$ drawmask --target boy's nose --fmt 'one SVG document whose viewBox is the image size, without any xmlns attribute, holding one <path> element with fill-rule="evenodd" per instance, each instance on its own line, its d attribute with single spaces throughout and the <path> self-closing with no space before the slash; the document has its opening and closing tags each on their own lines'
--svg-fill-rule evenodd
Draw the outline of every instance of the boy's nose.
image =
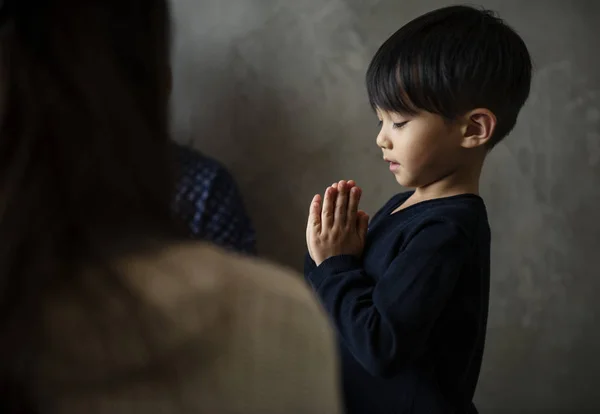
<svg viewBox="0 0 600 414">
<path fill-rule="evenodd" d="M 383 149 L 392 149 L 391 146 L 391 141 L 387 138 L 386 134 L 381 130 L 376 139 L 376 142 L 379 147 Z"/>
</svg>

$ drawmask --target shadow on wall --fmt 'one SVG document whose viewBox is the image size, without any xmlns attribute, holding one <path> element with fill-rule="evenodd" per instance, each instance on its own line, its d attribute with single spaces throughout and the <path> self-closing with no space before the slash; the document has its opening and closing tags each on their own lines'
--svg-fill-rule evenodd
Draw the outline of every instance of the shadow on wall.
<svg viewBox="0 0 600 414">
<path fill-rule="evenodd" d="M 304 250 L 304 240 L 297 236 L 303 232 L 302 224 L 305 219 L 305 211 L 298 203 L 300 187 L 298 180 L 285 178 L 295 176 L 300 179 L 297 169 L 307 165 L 305 160 L 300 160 L 292 144 L 302 140 L 294 126 L 290 114 L 290 95 L 269 86 L 270 74 L 263 71 L 260 76 L 235 52 L 227 58 L 227 69 L 210 71 L 203 67 L 202 79 L 209 80 L 203 90 L 213 100 L 192 111 L 191 132 L 175 132 L 176 140 L 195 147 L 201 151 L 217 158 L 231 170 L 243 193 L 245 204 L 258 232 L 259 251 L 263 257 L 267 245 L 268 257 L 285 264 L 298 266 L 299 257 L 290 260 L 292 253 Z"/>
<path fill-rule="evenodd" d="M 293 94 L 289 91 L 278 90 L 268 81 L 275 76 L 267 71 L 259 74 L 251 68 L 242 64 L 243 60 L 239 54 L 233 58 L 237 70 L 233 78 L 236 80 L 227 108 L 236 119 L 231 134 L 237 144 L 243 148 L 231 165 L 243 189 L 249 211 L 257 228 L 259 251 L 264 257 L 266 250 L 269 257 L 281 263 L 293 265 L 295 260 L 290 260 L 292 253 L 302 251 L 304 243 L 302 238 L 297 237 L 302 231 L 305 213 L 303 208 L 298 203 L 298 193 L 301 192 L 300 177 L 297 170 L 300 165 L 307 165 L 299 159 L 294 143 L 303 140 L 298 134 L 298 128 L 294 128 L 293 109 Z"/>
</svg>

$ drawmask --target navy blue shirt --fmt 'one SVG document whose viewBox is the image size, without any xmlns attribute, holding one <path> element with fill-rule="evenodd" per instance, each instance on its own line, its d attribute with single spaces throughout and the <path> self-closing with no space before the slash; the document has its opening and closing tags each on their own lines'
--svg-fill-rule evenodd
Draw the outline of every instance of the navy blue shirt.
<svg viewBox="0 0 600 414">
<path fill-rule="evenodd" d="M 345 401 L 348 414 L 461 413 L 476 413 L 472 401 L 481 368 L 488 313 L 490 272 L 490 231 L 484 201 L 477 195 L 461 195 L 421 202 L 392 214 L 412 193 L 403 193 L 392 198 L 373 218 L 369 227 L 363 259 L 352 256 L 337 256 L 327 259 L 318 268 L 307 254 L 305 275 L 333 320 L 339 335 L 342 361 Z"/>
<path fill-rule="evenodd" d="M 225 167 L 215 160 L 187 147 L 173 143 L 175 151 L 176 175 L 176 192 L 173 207 L 175 215 L 186 224 L 190 237 L 205 240 L 230 250 L 248 254 L 256 254 L 256 237 L 254 228 L 248 215 L 238 188 L 234 179 Z"/>
</svg>

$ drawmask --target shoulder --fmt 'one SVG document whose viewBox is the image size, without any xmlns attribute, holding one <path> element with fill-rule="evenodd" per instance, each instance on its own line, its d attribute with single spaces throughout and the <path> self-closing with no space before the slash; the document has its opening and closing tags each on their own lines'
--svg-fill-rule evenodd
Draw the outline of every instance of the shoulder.
<svg viewBox="0 0 600 414">
<path fill-rule="evenodd" d="M 299 412 L 337 413 L 338 364 L 333 330 L 318 301 L 299 275 L 279 266 L 259 260 L 229 254 L 202 244 L 186 244 L 165 250 L 158 262 L 178 265 L 185 284 L 174 283 L 168 290 L 178 292 L 179 299 L 172 297 L 169 302 L 158 302 L 172 319 L 182 325 L 183 336 L 192 339 L 182 343 L 204 344 L 204 352 L 193 351 L 189 358 L 177 358 L 187 367 L 199 359 L 194 372 L 189 372 L 183 385 L 183 395 L 189 395 L 189 401 L 197 401 L 197 393 L 209 393 L 204 399 L 203 407 L 213 407 L 212 412 L 280 413 L 295 409 Z M 165 295 L 155 290 L 150 296 L 159 301 Z M 173 306 L 186 303 L 187 308 L 172 312 Z M 200 293 L 186 293 L 186 286 L 200 286 L 193 289 Z M 209 328 L 199 334 L 197 326 L 201 323 Z M 271 397 L 264 401 L 256 400 L 257 395 Z M 197 306 L 204 302 L 213 304 L 209 306 Z M 168 274 L 159 277 L 162 282 Z M 212 313 L 212 318 L 204 319 Z"/>
<path fill-rule="evenodd" d="M 193 148 L 176 143 L 173 143 L 175 158 L 181 177 L 193 179 L 205 179 L 209 178 L 226 182 L 231 184 L 235 181 L 226 166 L 216 159 L 200 152 Z"/>
<path fill-rule="evenodd" d="M 221 309 L 219 324 L 212 334 L 218 348 L 219 364 L 209 369 L 204 376 L 208 380 L 229 381 L 232 375 L 240 380 L 223 390 L 242 407 L 240 412 L 252 412 L 253 396 L 273 394 L 272 401 L 260 412 L 284 412 L 291 407 L 297 406 L 300 412 L 315 412 L 315 407 L 322 405 L 322 412 L 336 412 L 335 403 L 337 376 L 337 364 L 333 331 L 321 306 L 299 274 L 266 261 L 229 254 L 207 245 L 190 243 L 166 250 L 162 259 L 174 263 L 180 263 L 182 277 L 192 283 L 201 278 L 207 278 L 211 286 L 217 286 L 210 295 L 215 297 L 215 307 Z"/>
<path fill-rule="evenodd" d="M 185 303 L 189 298 L 206 296 L 218 308 L 227 308 L 227 313 L 230 317 L 243 318 L 248 317 L 248 310 L 267 303 L 272 312 L 276 314 L 276 307 L 281 306 L 318 317 L 322 312 L 312 293 L 300 276 L 285 268 L 257 259 L 231 253 L 201 242 L 196 243 L 190 242 L 167 248 L 158 255 L 135 260 L 128 263 L 130 280 L 143 295 L 158 306 L 167 310 L 171 308 L 173 303 Z"/>
<path fill-rule="evenodd" d="M 448 222 L 453 223 L 463 229 L 464 232 L 471 233 L 488 227 L 488 218 L 487 211 L 484 200 L 480 196 L 472 194 L 464 194 L 453 197 L 450 197 L 441 201 L 438 205 L 434 204 L 433 208 L 436 216 Z"/>
<path fill-rule="evenodd" d="M 300 276 L 291 270 L 263 260 L 230 253 L 208 244 L 200 242 L 185 242 L 178 245 L 165 249 L 156 257 L 143 259 L 138 262 L 141 266 L 155 267 L 158 263 L 162 268 L 169 264 L 173 264 L 180 273 L 181 280 L 191 283 L 197 283 L 201 280 L 210 281 L 210 286 L 218 286 L 229 289 L 243 289 L 245 294 L 254 293 L 280 297 L 299 303 L 314 304 L 313 296 L 302 280 Z"/>
<path fill-rule="evenodd" d="M 71 292 L 53 298 L 45 313 L 46 340 L 56 347 L 45 351 L 38 369 L 49 389 L 56 384 L 76 388 L 78 384 L 119 384 L 132 403 L 139 393 L 169 402 L 173 388 L 181 386 L 187 401 L 205 401 L 214 407 L 234 402 L 236 393 L 242 402 L 251 403 L 248 388 L 261 393 L 274 389 L 292 384 L 297 380 L 299 387 L 322 380 L 329 399 L 333 399 L 336 367 L 334 337 L 327 319 L 312 293 L 298 275 L 281 267 L 254 259 L 229 254 L 206 244 L 190 242 L 160 249 L 150 254 L 136 255 L 119 260 L 114 267 L 117 274 L 122 275 L 124 289 L 114 289 L 98 282 L 99 273 L 92 272 L 86 283 L 91 296 L 86 299 Z M 136 379 L 135 373 L 155 369 L 174 372 L 186 381 L 176 386 L 168 376 Z M 213 389 L 217 394 L 200 398 L 196 396 Z M 321 380 L 318 373 L 324 366 L 327 373 Z M 305 366 L 297 367 L 298 361 L 305 361 Z M 230 380 L 239 376 L 241 383 Z"/>
<path fill-rule="evenodd" d="M 309 333 L 328 335 L 328 325 L 322 309 L 312 292 L 300 276 L 290 270 L 253 258 L 227 252 L 207 243 L 192 241 L 122 258 L 108 266 L 83 272 L 77 284 L 60 289 L 46 303 L 45 322 L 48 327 L 62 327 L 51 331 L 51 336 L 88 338 L 92 340 L 105 336 L 101 341 L 129 341 L 134 352 L 133 343 L 144 340 L 155 342 L 156 350 L 173 348 L 197 337 L 210 338 L 216 342 L 223 341 L 230 335 L 229 331 L 242 323 L 254 323 L 259 331 L 269 324 L 264 321 L 289 318 L 291 324 L 298 323 Z M 68 346 L 74 347 L 67 353 L 87 359 L 91 346 L 78 347 L 85 342 L 72 341 Z M 123 352 L 115 355 L 115 364 L 119 365 L 118 359 L 134 364 L 137 358 Z M 107 331 L 97 330 L 91 319 L 109 327 Z M 313 325 L 304 325 L 303 319 L 312 320 Z M 146 323 L 150 324 L 141 330 L 137 328 Z M 140 333 L 145 337 L 133 338 Z M 157 327 L 158 337 L 153 331 Z"/>
<path fill-rule="evenodd" d="M 471 244 L 481 242 L 483 238 L 488 240 L 490 231 L 487 213 L 484 201 L 479 196 L 468 194 L 461 195 L 428 201 L 426 205 L 411 219 L 411 233 L 414 235 L 425 232 L 433 237 L 439 237 L 439 241 L 461 239 Z"/>
</svg>

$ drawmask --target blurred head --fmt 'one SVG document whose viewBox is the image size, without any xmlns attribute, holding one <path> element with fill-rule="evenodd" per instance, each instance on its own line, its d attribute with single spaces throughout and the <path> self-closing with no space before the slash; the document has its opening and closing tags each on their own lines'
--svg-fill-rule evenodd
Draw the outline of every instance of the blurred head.
<svg viewBox="0 0 600 414">
<path fill-rule="evenodd" d="M 378 50 L 369 67 L 366 78 L 370 103 L 382 122 L 377 142 L 387 158 L 394 162 L 391 167 L 401 185 L 422 187 L 451 173 L 473 158 L 481 158 L 513 129 L 519 113 L 529 94 L 531 79 L 532 63 L 526 46 L 517 33 L 491 12 L 465 6 L 450 6 L 423 15 L 409 22 L 389 38 Z"/>
<path fill-rule="evenodd" d="M 0 128 L 0 236 L 11 230 L 12 238 L 37 238 L 45 234 L 73 238 L 83 238 L 102 233 L 109 237 L 114 232 L 125 232 L 131 227 L 143 229 L 165 220 L 171 191 L 168 171 L 167 136 L 167 112 L 169 37 L 168 10 L 164 0 L 9 0 L 4 3 L 0 33 L 0 50 L 2 110 Z"/>
<path fill-rule="evenodd" d="M 6 355 L 24 345 L 17 338 L 18 326 L 32 314 L 40 294 L 50 285 L 72 280 L 79 266 L 117 250 L 127 241 L 145 240 L 151 237 L 169 237 L 172 226 L 169 207 L 171 195 L 170 164 L 167 111 L 169 43 L 169 18 L 166 0 L 4 0 L 0 9 L 0 308 L 2 338 L 16 338 L 12 341 L 2 341 L 0 352 Z M 0 366 L 0 382 L 4 381 L 10 369 L 3 362 Z"/>
</svg>

